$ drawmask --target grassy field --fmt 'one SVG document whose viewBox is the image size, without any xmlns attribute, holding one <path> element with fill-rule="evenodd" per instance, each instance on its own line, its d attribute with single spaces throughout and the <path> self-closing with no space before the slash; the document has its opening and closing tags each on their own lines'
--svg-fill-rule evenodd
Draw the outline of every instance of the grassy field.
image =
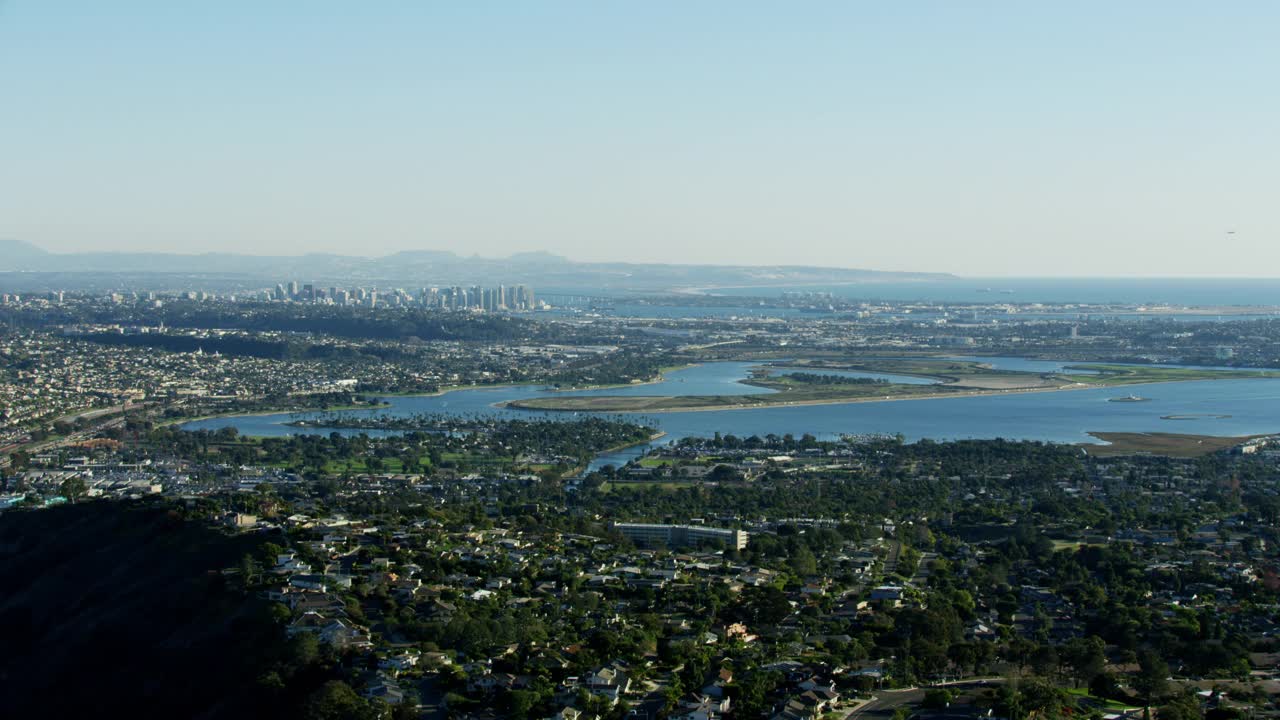
<svg viewBox="0 0 1280 720">
<path fill-rule="evenodd" d="M 1109 712 L 1118 712 L 1135 708 L 1108 698 L 1100 698 L 1090 694 L 1088 690 L 1084 688 L 1068 688 L 1066 692 L 1079 700 L 1084 701 L 1092 705 L 1103 708 Z"/>
<path fill-rule="evenodd" d="M 793 381 L 788 375 L 770 374 L 767 366 L 743 382 L 777 391 L 769 394 L 742 395 L 640 396 L 616 396 L 540 397 L 511 401 L 511 407 L 535 410 L 602 412 L 648 412 L 725 409 L 920 398 L 1051 390 L 1062 388 L 1125 386 L 1150 383 L 1249 378 L 1278 378 L 1280 371 L 1220 370 L 1101 364 L 1083 364 L 1071 367 L 1096 371 L 1098 375 L 1075 375 L 995 370 L 980 362 L 921 357 L 917 358 L 871 358 L 848 360 L 834 358 L 785 363 L 777 366 L 801 369 L 812 374 L 820 374 L 825 370 L 859 371 L 913 376 L 936 380 L 936 384 L 818 384 Z"/>
<path fill-rule="evenodd" d="M 511 401 L 508 406 L 525 409 L 601 412 L 636 412 L 682 410 L 702 410 L 850 401 L 928 396 L 960 392 L 960 388 L 919 385 L 884 385 L 862 386 L 838 385 L 807 385 L 802 387 L 789 388 L 773 394 L 664 397 L 650 396 L 541 397 Z"/>
<path fill-rule="evenodd" d="M 1154 366 L 1139 366 L 1096 364 L 1069 365 L 1067 369 L 1078 369 L 1098 371 L 1099 375 L 1058 375 L 1060 379 L 1097 386 L 1114 386 L 1149 383 L 1250 378 L 1280 378 L 1280 373 L 1273 371 L 1245 370 L 1218 370 L 1195 368 L 1177 368 Z"/>
<path fill-rule="evenodd" d="M 1048 389 L 1068 384 L 1033 373 L 993 371 L 972 362 L 929 359 L 881 360 L 853 363 L 787 364 L 786 367 L 802 369 L 813 374 L 820 374 L 825 370 L 853 370 L 918 376 L 937 380 L 938 384 L 907 384 L 889 383 L 851 384 L 844 383 L 820 384 L 797 381 L 785 374 L 771 375 L 766 367 L 743 383 L 776 390 L 769 394 L 738 395 L 642 396 L 613 396 L 539 397 L 512 401 L 509 406 L 526 409 L 598 412 L 632 412 L 742 408 L 945 396 L 982 391 Z"/>
<path fill-rule="evenodd" d="M 665 482 L 643 481 L 625 481 L 613 480 L 601 484 L 599 492 L 606 493 L 625 488 L 640 489 L 653 489 L 665 491 L 671 491 L 696 486 L 697 482 L 683 481 Z"/>
<path fill-rule="evenodd" d="M 1208 436 L 1166 433 L 1089 432 L 1090 435 L 1110 444 L 1102 445 L 1083 443 L 1077 445 L 1091 455 L 1105 457 L 1140 453 L 1184 458 L 1197 457 L 1239 445 L 1254 436 L 1232 437 Z"/>
</svg>

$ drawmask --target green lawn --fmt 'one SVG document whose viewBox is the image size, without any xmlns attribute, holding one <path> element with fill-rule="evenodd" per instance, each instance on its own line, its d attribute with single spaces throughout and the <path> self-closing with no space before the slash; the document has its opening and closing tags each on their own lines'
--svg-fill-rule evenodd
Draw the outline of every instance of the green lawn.
<svg viewBox="0 0 1280 720">
<path fill-rule="evenodd" d="M 1058 377 L 1068 381 L 1108 386 L 1163 382 L 1252 378 L 1273 378 L 1280 377 L 1280 372 L 1253 370 L 1217 370 L 1197 368 L 1177 368 L 1153 366 L 1137 366 L 1097 364 L 1068 365 L 1068 369 L 1097 371 L 1099 375 L 1062 375 Z"/>
<path fill-rule="evenodd" d="M 1115 711 L 1121 711 L 1133 707 L 1110 699 L 1101 698 L 1091 695 L 1086 688 L 1067 688 L 1066 692 L 1079 700 L 1086 700 L 1099 705 L 1108 710 Z"/>
<path fill-rule="evenodd" d="M 616 480 L 603 483 L 600 487 L 600 492 L 605 493 L 611 492 L 617 489 L 629 488 L 648 489 L 659 489 L 665 491 L 672 491 L 696 486 L 697 482 L 685 481 L 680 481 L 674 482 L 666 481 L 662 482 L 640 481 L 621 481 Z"/>
</svg>

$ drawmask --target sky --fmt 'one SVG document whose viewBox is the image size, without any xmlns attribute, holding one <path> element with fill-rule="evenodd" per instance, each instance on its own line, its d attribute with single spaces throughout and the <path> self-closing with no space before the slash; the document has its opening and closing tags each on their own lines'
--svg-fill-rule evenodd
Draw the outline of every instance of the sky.
<svg viewBox="0 0 1280 720">
<path fill-rule="evenodd" d="M 1005 2 L 781 2 L 724 1 L 440 2 L 0 0 L 0 235 L 61 252 L 90 250 L 380 255 L 408 249 L 438 249 L 490 256 L 545 249 L 578 260 L 745 264 L 807 264 L 991 276 L 1280 276 L 1280 42 L 1280 2 Z"/>
</svg>

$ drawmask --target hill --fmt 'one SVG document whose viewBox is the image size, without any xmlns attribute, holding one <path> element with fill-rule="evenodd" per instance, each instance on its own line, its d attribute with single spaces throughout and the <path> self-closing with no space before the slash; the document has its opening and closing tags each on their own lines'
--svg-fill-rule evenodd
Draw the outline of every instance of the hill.
<svg viewBox="0 0 1280 720">
<path fill-rule="evenodd" d="M 14 266 L 13 269 L 20 269 L 16 266 L 26 264 L 35 264 L 47 259 L 49 253 L 33 245 L 17 240 L 0 238 L 0 269 L 9 269 L 2 266 L 6 264 Z"/>
<path fill-rule="evenodd" d="M 506 258 L 463 257 L 449 251 L 411 250 L 380 257 L 349 256 L 317 253 L 293 256 L 262 256 L 212 252 L 200 254 L 100 252 L 84 253 L 49 253 L 31 245 L 12 240 L 0 242 L 0 270 L 43 273 L 126 274 L 233 275 L 261 284 L 292 280 L 336 285 L 389 283 L 396 287 L 415 288 L 433 285 L 509 284 L 526 283 L 536 287 L 619 292 L 651 292 L 693 287 L 759 287 L 938 280 L 949 276 L 944 274 L 889 272 L 863 269 L 798 266 L 695 265 L 659 263 L 580 263 L 545 252 L 521 252 Z"/>
<path fill-rule="evenodd" d="M 293 717 L 301 701 L 265 691 L 257 679 L 280 661 L 284 648 L 282 626 L 270 618 L 266 604 L 244 593 L 220 569 L 238 566 L 241 557 L 261 550 L 262 536 L 227 536 L 164 506 L 101 502 L 32 511 L 11 511 L 0 515 L 0 636 L 5 638 L 0 656 L 0 717 L 187 717 L 198 718 Z M 322 680 L 294 675 L 293 692 L 306 694 Z"/>
</svg>

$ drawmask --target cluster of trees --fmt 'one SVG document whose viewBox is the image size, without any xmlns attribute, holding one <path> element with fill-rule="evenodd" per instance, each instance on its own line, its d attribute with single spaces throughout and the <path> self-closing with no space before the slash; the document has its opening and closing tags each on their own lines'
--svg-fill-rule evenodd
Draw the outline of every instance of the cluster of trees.
<svg viewBox="0 0 1280 720">
<path fill-rule="evenodd" d="M 849 448 L 847 444 L 834 441 L 819 442 L 813 434 L 805 433 L 799 438 L 789 433 L 780 436 L 772 433 L 763 436 L 753 435 L 743 438 L 730 434 L 724 434 L 716 430 L 711 438 L 702 438 L 690 436 L 681 439 L 677 445 L 686 448 L 697 448 L 711 451 L 720 450 L 768 450 L 782 452 L 791 452 L 799 450 L 813 449 L 832 450 Z"/>
<path fill-rule="evenodd" d="M 890 382 L 884 379 L 864 377 L 856 377 L 834 374 L 823 374 L 804 372 L 792 372 L 782 376 L 792 382 L 806 384 L 829 385 L 886 385 Z"/>
<path fill-rule="evenodd" d="M 281 466 L 313 477 L 355 468 L 373 472 L 422 473 L 438 467 L 464 470 L 477 464 L 511 469 L 517 456 L 536 453 L 573 458 L 578 464 L 609 448 L 648 440 L 653 428 L 636 423 L 596 416 L 570 420 L 420 419 L 412 422 L 429 425 L 431 430 L 415 430 L 396 437 L 349 436 L 335 431 L 325 435 L 303 435 L 263 438 L 256 441 L 240 437 L 234 428 L 188 432 L 169 427 L 155 428 L 146 439 L 152 449 L 192 459 L 218 458 L 223 462 L 235 464 L 263 464 Z"/>
<path fill-rule="evenodd" d="M 122 502 L 68 505 L 32 512 L 0 513 L 0 543 L 18 550 L 0 555 L 0 628 L 4 628 L 5 650 L 0 656 L 0 713 L 7 717 L 160 716 L 222 718 L 265 717 L 304 720 L 327 718 L 386 718 L 390 710 L 362 699 L 341 680 L 343 659 L 306 634 L 287 640 L 282 622 L 288 611 L 245 592 L 242 581 L 222 571 L 248 556 L 258 563 L 273 561 L 273 549 L 258 535 L 229 536 L 208 528 L 205 517 L 186 517 L 180 509 L 168 505 Z M 76 678 L 74 691 L 67 691 L 66 678 Z"/>
<path fill-rule="evenodd" d="M 295 338 L 282 339 L 251 335 L 229 335 L 198 337 L 185 334 L 159 333 L 131 334 L 109 333 L 89 333 L 76 336 L 82 340 L 105 345 L 154 348 L 170 352 L 194 352 L 198 350 L 234 357 L 251 357 L 278 360 L 303 360 L 384 361 L 391 362 L 404 361 L 412 356 L 404 347 L 388 344 L 365 344 L 359 345 L 309 342 Z"/>
<path fill-rule="evenodd" d="M 587 357 L 567 364 L 545 378 L 546 383 L 559 387 L 573 387 L 601 385 L 621 385 L 652 380 L 658 376 L 664 367 L 678 364 L 679 360 L 668 354 L 632 348 L 597 357 Z"/>
</svg>

